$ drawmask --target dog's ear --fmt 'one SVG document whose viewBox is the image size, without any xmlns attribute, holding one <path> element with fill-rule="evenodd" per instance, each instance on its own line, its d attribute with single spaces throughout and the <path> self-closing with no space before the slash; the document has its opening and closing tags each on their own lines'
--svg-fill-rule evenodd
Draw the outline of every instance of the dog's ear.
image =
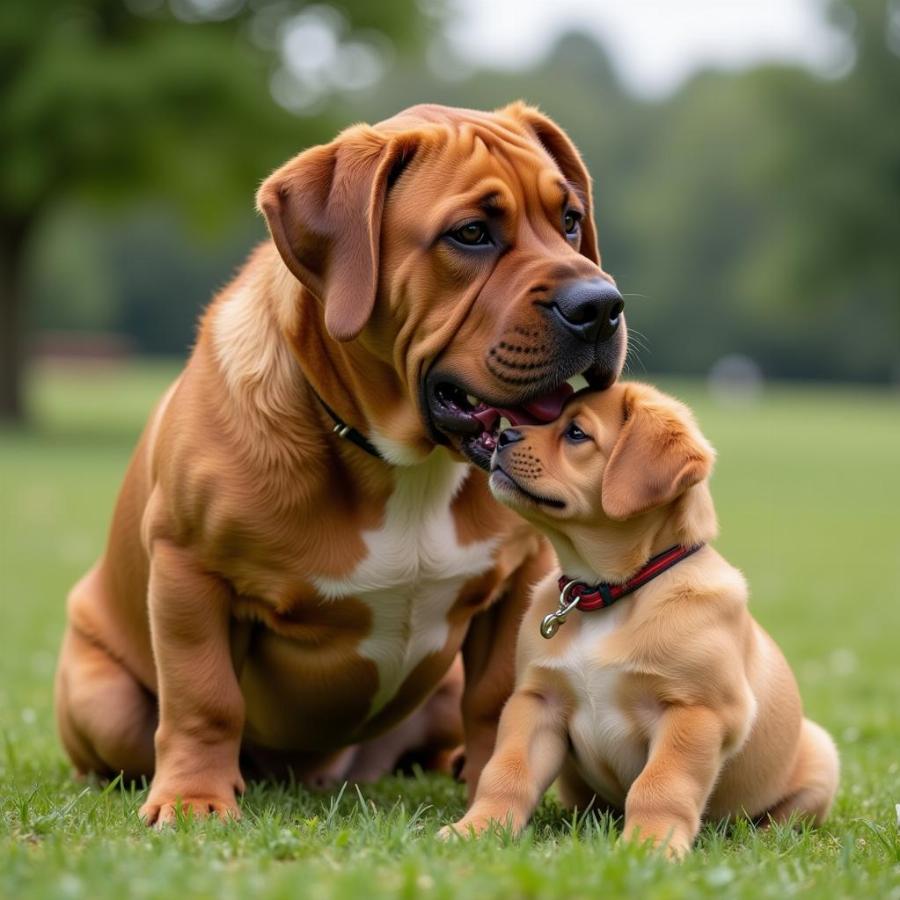
<svg viewBox="0 0 900 900">
<path fill-rule="evenodd" d="M 520 101 L 509 106 L 504 111 L 524 122 L 531 130 L 539 142 L 555 161 L 563 175 L 580 198 L 585 208 L 585 214 L 581 224 L 582 230 L 580 253 L 599 266 L 600 260 L 593 207 L 591 177 L 578 151 L 570 139 L 561 128 L 535 108 Z"/>
<path fill-rule="evenodd" d="M 257 195 L 257 206 L 265 217 L 275 245 L 288 268 L 324 304 L 326 329 L 338 342 L 354 339 L 370 319 L 378 288 L 381 221 L 388 185 L 415 151 L 413 135 L 384 135 L 367 126 L 355 126 L 342 133 L 331 143 L 306 150 L 277 170 L 263 183 Z"/>
<path fill-rule="evenodd" d="M 624 520 L 650 509 L 669 503 L 686 490 L 709 477 L 716 453 L 700 432 L 687 408 L 670 398 L 640 386 L 627 386 L 624 392 L 623 411 L 624 424 L 614 446 L 603 475 L 601 500 L 604 513 L 612 520 Z"/>
</svg>

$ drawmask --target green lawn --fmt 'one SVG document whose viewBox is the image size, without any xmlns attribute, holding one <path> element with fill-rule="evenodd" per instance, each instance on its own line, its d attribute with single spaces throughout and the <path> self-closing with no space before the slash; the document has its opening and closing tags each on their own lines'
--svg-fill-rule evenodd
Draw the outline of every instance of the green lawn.
<svg viewBox="0 0 900 900">
<path fill-rule="evenodd" d="M 162 834 L 146 830 L 136 817 L 143 792 L 73 782 L 55 736 L 51 704 L 52 679 L 67 589 L 100 551 L 116 491 L 138 428 L 174 369 L 146 364 L 125 369 L 42 371 L 33 381 L 37 426 L 29 432 L 0 432 L 0 575 L 0 897 L 370 897 L 741 897 L 900 897 L 900 843 L 895 806 L 900 801 L 900 408 L 896 394 L 851 388 L 770 387 L 757 405 L 725 407 L 712 403 L 701 383 L 667 385 L 691 403 L 720 454 L 714 486 L 723 532 L 719 547 L 751 580 L 753 612 L 781 644 L 797 673 L 809 714 L 833 732 L 843 760 L 842 786 L 831 823 L 817 832 L 755 831 L 741 823 L 729 832 L 706 829 L 693 856 L 677 867 L 617 841 L 617 825 L 604 819 L 572 819 L 551 800 L 545 801 L 533 827 L 519 843 L 496 836 L 477 845 L 441 845 L 432 838 L 436 828 L 462 811 L 462 788 L 442 777 L 390 778 L 372 788 L 324 797 L 296 788 L 251 785 L 240 825 L 188 822 Z"/>
</svg>

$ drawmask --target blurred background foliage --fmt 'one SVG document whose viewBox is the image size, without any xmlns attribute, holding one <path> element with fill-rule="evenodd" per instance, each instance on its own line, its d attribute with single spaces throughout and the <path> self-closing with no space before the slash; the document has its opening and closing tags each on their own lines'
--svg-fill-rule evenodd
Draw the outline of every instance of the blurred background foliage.
<svg viewBox="0 0 900 900">
<path fill-rule="evenodd" d="M 768 376 L 896 383 L 900 375 L 900 61 L 896 3 L 886 0 L 833 0 L 829 10 L 853 47 L 852 63 L 840 77 L 824 78 L 797 66 L 769 64 L 736 72 L 702 71 L 662 101 L 637 98 L 618 81 L 604 48 L 583 33 L 569 33 L 529 71 L 472 69 L 434 51 L 453 8 L 451 0 L 345 0 L 313 5 L 291 0 L 10 0 L 0 5 L 0 387 L 0 411 L 6 419 L 23 416 L 27 360 L 33 353 L 186 354 L 199 312 L 265 232 L 252 207 L 255 187 L 279 162 L 356 120 L 375 121 L 422 100 L 489 109 L 520 97 L 539 105 L 570 132 L 594 174 L 601 251 L 629 302 L 629 321 L 644 337 L 632 368 L 637 372 L 701 373 L 728 354 L 744 354 Z"/>
</svg>

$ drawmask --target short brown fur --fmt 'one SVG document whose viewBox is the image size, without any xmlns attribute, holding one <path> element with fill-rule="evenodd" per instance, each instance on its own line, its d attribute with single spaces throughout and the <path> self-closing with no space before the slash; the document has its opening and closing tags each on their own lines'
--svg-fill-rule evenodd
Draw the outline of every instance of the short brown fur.
<svg viewBox="0 0 900 900">
<path fill-rule="evenodd" d="M 497 747 L 481 778 L 473 807 L 443 835 L 480 833 L 496 822 L 521 830 L 549 784 L 559 777 L 562 799 L 582 807 L 594 798 L 601 806 L 625 811 L 624 837 L 653 841 L 678 857 L 691 847 L 702 820 L 740 816 L 781 822 L 794 814 L 820 824 L 828 814 L 838 783 L 838 755 L 825 730 L 803 717 L 797 684 L 780 650 L 748 612 L 745 579 L 708 544 L 608 610 L 573 613 L 555 637 L 545 641 L 538 630 L 543 617 L 558 607 L 557 570 L 538 585 L 519 636 L 517 686 L 501 717 Z M 575 398 L 555 424 L 518 428 L 525 438 L 495 455 L 494 493 L 549 535 L 566 575 L 589 583 L 626 581 L 649 558 L 675 544 L 690 546 L 712 540 L 717 528 L 707 481 L 714 455 L 685 406 L 646 385 L 620 384 L 603 393 Z M 517 484 L 533 494 L 566 504 L 560 508 L 543 505 L 522 494 Z M 538 474 L 528 475 L 515 461 L 530 458 L 540 461 Z M 576 441 L 565 437 L 573 422 L 590 438 Z"/>
<path fill-rule="evenodd" d="M 180 804 L 200 814 L 239 815 L 236 795 L 244 786 L 241 758 L 252 772 L 290 772 L 313 783 L 379 775 L 410 750 L 446 765 L 449 751 L 464 739 L 470 793 L 493 746 L 497 718 L 513 684 L 513 647 L 525 597 L 551 563 L 547 543 L 491 497 L 483 473 L 466 468 L 456 446 L 438 446 L 421 407 L 421 380 L 438 357 L 457 367 L 483 395 L 510 393 L 486 365 L 498 333 L 525 331 L 539 347 L 546 317 L 527 297 L 532 282 L 602 274 L 591 215 L 589 177 L 566 135 L 536 110 L 517 104 L 495 113 L 418 106 L 374 127 L 360 125 L 288 162 L 263 183 L 257 200 L 273 235 L 207 309 L 188 365 L 152 415 L 127 471 L 102 558 L 71 591 L 56 684 L 57 721 L 65 747 L 79 772 L 153 777 L 143 815 L 150 824 L 172 821 Z M 467 210 L 467 196 L 486 187 L 504 196 L 510 249 L 495 266 L 471 265 L 434 238 Z M 383 459 L 374 458 L 339 437 L 316 395 L 377 444 Z M 578 196 L 585 226 L 575 245 L 562 233 L 559 201 L 565 185 Z M 378 540 L 407 556 L 379 567 Z M 387 603 L 395 619 L 381 621 Z"/>
</svg>

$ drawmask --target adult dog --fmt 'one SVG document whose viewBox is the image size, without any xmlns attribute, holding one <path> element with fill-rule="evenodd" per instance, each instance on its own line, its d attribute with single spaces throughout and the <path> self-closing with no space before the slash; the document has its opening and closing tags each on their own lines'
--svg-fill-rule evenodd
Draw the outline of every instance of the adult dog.
<svg viewBox="0 0 900 900">
<path fill-rule="evenodd" d="M 57 678 L 57 715 L 63 742 L 78 771 L 154 775 L 142 815 L 150 824 L 171 821 L 180 805 L 199 814 L 237 815 L 242 766 L 312 778 L 375 777 L 407 750 L 444 748 L 460 739 L 459 689 L 470 797 L 493 746 L 500 709 L 512 689 L 515 630 L 530 587 L 548 569 L 549 550 L 532 529 L 492 500 L 484 477 L 502 413 L 514 421 L 544 421 L 558 415 L 571 377 L 583 374 L 595 388 L 614 382 L 626 352 L 621 296 L 599 266 L 588 174 L 565 133 L 535 110 L 517 103 L 495 114 L 420 105 L 374 127 L 358 126 L 294 158 L 264 182 L 257 198 L 272 235 L 205 313 L 189 363 L 151 416 L 125 477 L 104 556 L 73 589 Z M 462 648 L 465 688 L 452 675 L 435 691 Z"/>
</svg>

